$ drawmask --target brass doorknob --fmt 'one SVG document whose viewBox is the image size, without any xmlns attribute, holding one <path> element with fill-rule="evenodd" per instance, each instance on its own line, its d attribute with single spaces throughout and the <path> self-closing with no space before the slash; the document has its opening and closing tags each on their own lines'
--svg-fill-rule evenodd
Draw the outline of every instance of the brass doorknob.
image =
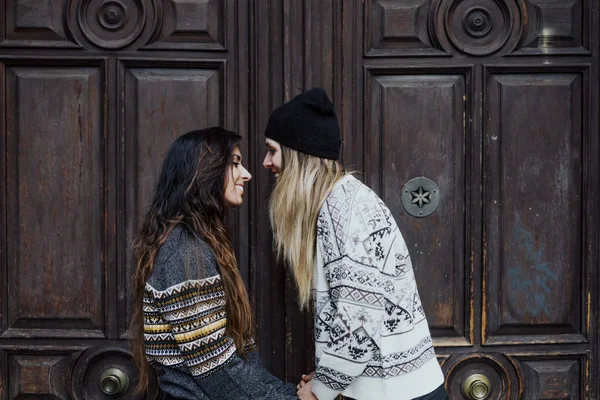
<svg viewBox="0 0 600 400">
<path fill-rule="evenodd" d="M 464 395 L 470 400 L 484 400 L 488 398 L 491 392 L 491 385 L 489 379 L 485 375 L 479 374 L 473 374 L 466 379 L 463 383 L 462 387 Z"/>
<path fill-rule="evenodd" d="M 107 395 L 114 396 L 119 395 L 123 393 L 128 389 L 129 385 L 129 379 L 127 375 L 121 370 L 117 368 L 109 368 L 103 372 L 100 378 L 100 387 L 103 393 Z"/>
</svg>

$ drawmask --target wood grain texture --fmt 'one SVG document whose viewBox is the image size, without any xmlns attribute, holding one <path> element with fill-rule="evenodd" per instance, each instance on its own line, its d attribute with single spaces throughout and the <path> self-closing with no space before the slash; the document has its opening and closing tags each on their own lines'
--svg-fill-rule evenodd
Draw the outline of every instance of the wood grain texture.
<svg viewBox="0 0 600 400">
<path fill-rule="evenodd" d="M 600 234 L 598 112 L 599 108 L 600 3 L 590 0 L 364 0 L 257 0 L 117 0 L 106 3 L 84 0 L 0 0 L 0 279 L 8 283 L 0 287 L 0 400 L 21 396 L 73 397 L 71 380 L 46 372 L 76 365 L 70 350 L 94 352 L 86 369 L 120 363 L 107 349 L 127 348 L 132 257 L 131 242 L 149 198 L 166 148 L 177 134 L 214 123 L 242 133 L 242 155 L 253 176 L 244 205 L 228 214 L 228 224 L 243 278 L 248 285 L 262 361 L 273 374 L 293 382 L 314 367 L 311 314 L 298 312 L 295 287 L 284 266 L 274 260 L 267 205 L 274 181 L 261 165 L 265 152 L 263 132 L 272 109 L 314 85 L 324 87 L 335 104 L 343 135 L 342 162 L 381 195 L 394 213 L 411 250 L 421 296 L 429 318 L 438 355 L 456 399 L 463 379 L 476 371 L 486 370 L 496 382 L 506 382 L 499 397 L 596 399 L 599 395 L 598 293 Z M 437 211 L 421 221 L 407 215 L 400 204 L 399 190 L 408 179 L 426 174 L 442 187 L 445 194 Z M 8 365 L 21 365 L 25 379 L 17 378 Z M 37 387 L 27 376 L 44 376 Z"/>
</svg>

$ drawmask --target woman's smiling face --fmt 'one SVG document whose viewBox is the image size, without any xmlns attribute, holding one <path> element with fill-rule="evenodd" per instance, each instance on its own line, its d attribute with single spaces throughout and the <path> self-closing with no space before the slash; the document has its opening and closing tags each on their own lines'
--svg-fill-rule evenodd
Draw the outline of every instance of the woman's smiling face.
<svg viewBox="0 0 600 400">
<path fill-rule="evenodd" d="M 244 184 L 252 178 L 252 176 L 242 164 L 242 157 L 239 148 L 235 147 L 232 153 L 231 162 L 227 169 L 225 188 L 225 200 L 228 205 L 233 207 L 240 206 L 243 202 Z"/>
</svg>

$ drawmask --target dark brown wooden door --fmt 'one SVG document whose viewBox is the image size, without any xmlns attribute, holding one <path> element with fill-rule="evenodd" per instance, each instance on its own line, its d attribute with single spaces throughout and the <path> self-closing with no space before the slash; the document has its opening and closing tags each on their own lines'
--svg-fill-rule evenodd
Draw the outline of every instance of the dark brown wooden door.
<svg viewBox="0 0 600 400">
<path fill-rule="evenodd" d="M 351 108 L 346 136 L 352 138 L 344 156 L 365 172 L 364 178 L 392 209 L 409 244 L 421 295 L 447 381 L 447 387 L 453 399 L 471 398 L 463 386 L 471 384 L 480 397 L 489 389 L 488 399 L 598 399 L 597 297 L 598 283 L 598 3 L 584 0 L 557 1 L 551 0 L 365 0 L 344 6 L 344 46 L 355 50 L 353 58 L 346 64 L 344 104 Z M 439 207 L 428 217 L 412 216 L 402 204 L 405 183 L 416 177 L 428 177 L 439 189 Z"/>
<path fill-rule="evenodd" d="M 273 260 L 266 205 L 273 181 L 261 165 L 264 149 L 262 133 L 271 110 L 307 87 L 324 86 L 336 105 L 344 136 L 343 161 L 382 196 L 396 217 L 410 248 L 421 294 L 452 399 L 467 398 L 462 387 L 470 377 L 479 391 L 486 389 L 480 374 L 488 379 L 489 399 L 598 399 L 598 303 L 599 195 L 598 84 L 599 6 L 594 0 L 57 0 L 0 0 L 0 273 L 5 284 L 0 286 L 0 400 L 17 398 L 98 399 L 119 398 L 102 393 L 101 386 L 130 379 L 128 390 L 120 398 L 130 398 L 134 375 L 127 349 L 130 310 L 129 277 L 134 265 L 131 242 L 150 197 L 166 147 L 178 135 L 192 129 L 218 124 L 244 135 L 243 155 L 254 177 L 243 206 L 230 214 L 230 226 L 243 276 L 250 288 L 262 361 L 275 375 L 294 382 L 312 368 L 313 352 L 310 316 L 297 312 L 295 289 L 284 269 Z M 401 203 L 406 182 L 424 176 L 436 185 L 439 205 L 430 216 L 411 216 Z"/>
<path fill-rule="evenodd" d="M 135 375 L 127 350 L 131 295 L 129 280 L 134 264 L 131 242 L 152 194 L 163 155 L 174 138 L 192 129 L 220 125 L 249 137 L 248 1 L 78 0 L 4 0 L 0 2 L 1 139 L 0 144 L 0 214 L 2 218 L 0 238 L 0 269 L 3 283 L 0 299 L 1 331 L 0 362 L 0 399 L 30 399 L 39 398 L 76 399 L 143 398 L 132 395 Z M 232 216 L 232 226 L 247 226 L 248 206 Z M 241 247 L 248 248 L 246 233 L 236 236 Z M 241 257 L 245 276 L 249 276 L 247 257 Z M 102 381 L 106 391 L 125 390 L 120 395 L 103 394 Z M 152 389 L 146 398 L 153 398 L 157 389 Z"/>
</svg>

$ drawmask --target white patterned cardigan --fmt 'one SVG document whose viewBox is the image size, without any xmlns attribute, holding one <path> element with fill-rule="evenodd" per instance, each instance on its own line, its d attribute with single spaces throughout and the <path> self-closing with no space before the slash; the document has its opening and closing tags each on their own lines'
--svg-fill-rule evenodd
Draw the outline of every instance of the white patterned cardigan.
<svg viewBox="0 0 600 400">
<path fill-rule="evenodd" d="M 333 399 L 339 394 L 360 400 L 411 399 L 430 393 L 443 383 L 444 377 L 436 358 L 427 322 L 419 296 L 408 250 L 391 212 L 375 193 L 353 176 L 349 175 L 339 181 L 327 198 L 319 214 L 317 228 L 316 270 L 314 275 L 315 305 L 316 372 L 312 390 L 320 400 Z"/>
</svg>

